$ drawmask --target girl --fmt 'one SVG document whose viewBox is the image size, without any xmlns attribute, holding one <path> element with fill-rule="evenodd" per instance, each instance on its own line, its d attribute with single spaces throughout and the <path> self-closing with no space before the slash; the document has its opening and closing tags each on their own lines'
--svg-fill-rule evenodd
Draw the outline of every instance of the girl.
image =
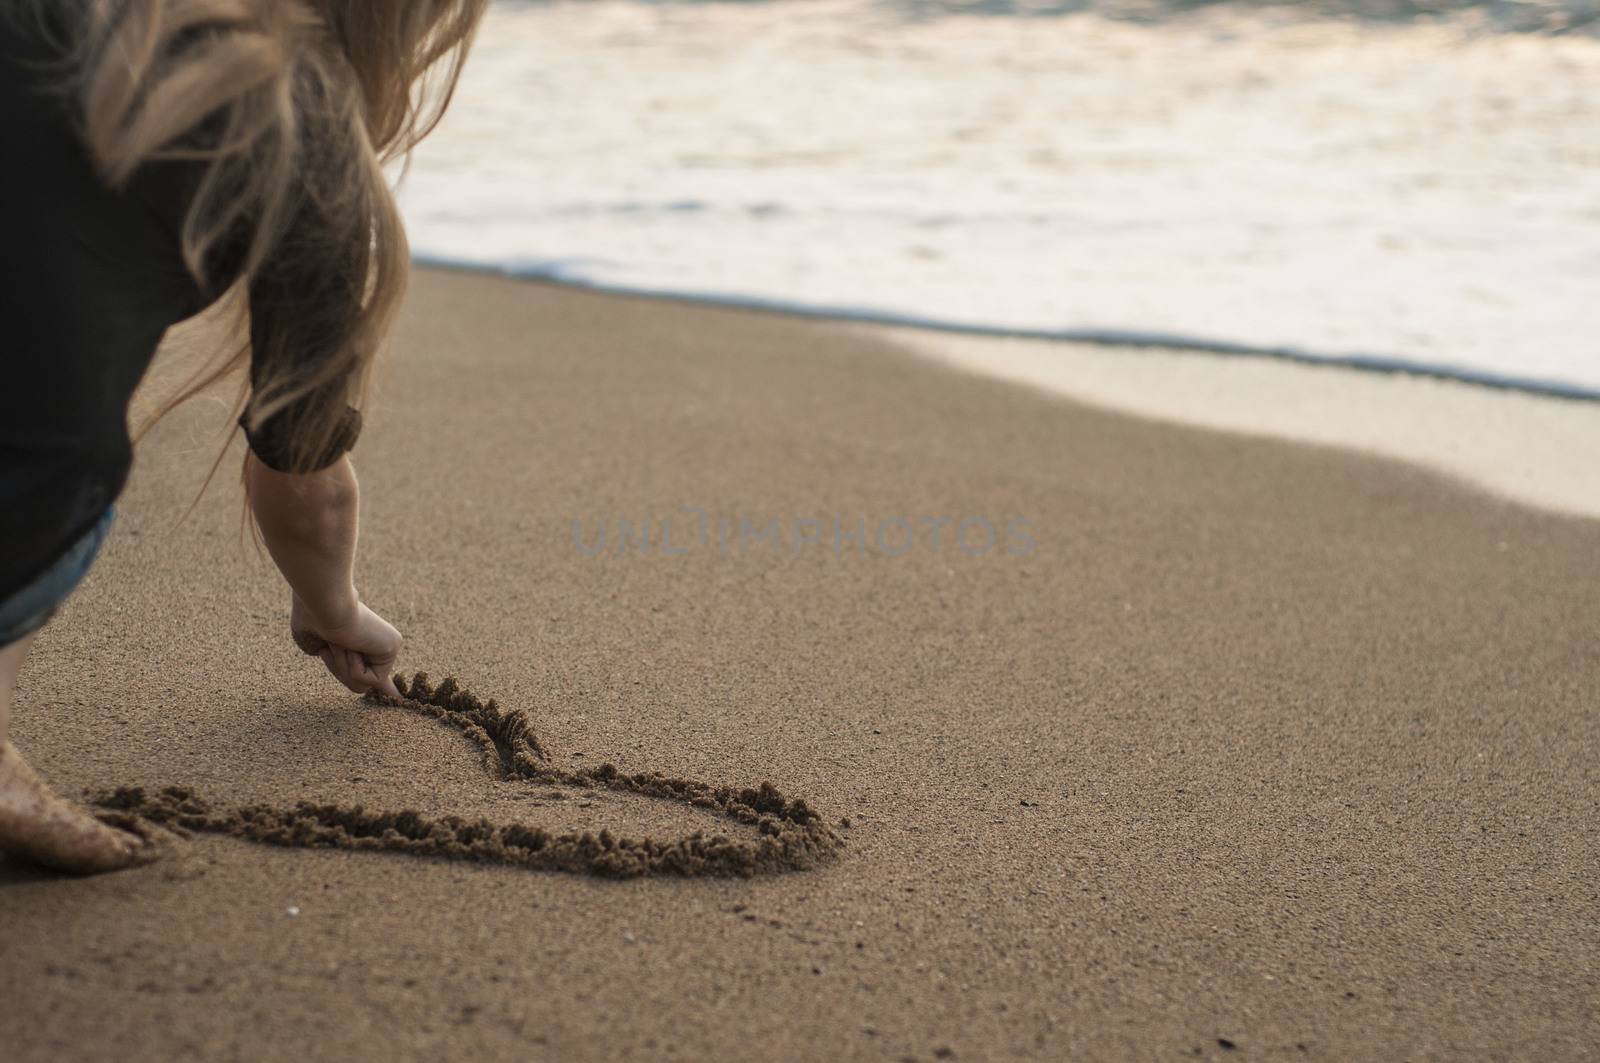
<svg viewBox="0 0 1600 1063">
<path fill-rule="evenodd" d="M 6 739 L 15 680 L 33 637 L 83 577 L 102 543 L 131 463 L 127 405 L 167 328 L 225 297 L 238 302 L 238 339 L 161 413 L 247 362 L 238 416 L 248 442 L 243 475 L 248 502 L 268 550 L 289 585 L 291 637 L 352 691 L 393 690 L 388 676 L 401 644 L 399 632 L 361 602 L 352 581 L 358 490 L 350 459 L 372 364 L 402 292 L 408 259 L 404 234 L 381 166 L 406 154 L 440 118 L 487 0 L 0 0 L 0 317 L 0 851 L 71 872 L 121 867 L 139 858 L 139 840 L 106 826 L 51 792 Z"/>
</svg>

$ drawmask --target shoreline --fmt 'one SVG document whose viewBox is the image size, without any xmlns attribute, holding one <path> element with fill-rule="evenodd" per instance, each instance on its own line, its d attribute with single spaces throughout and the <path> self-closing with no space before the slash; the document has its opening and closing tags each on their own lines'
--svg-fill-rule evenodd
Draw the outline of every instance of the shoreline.
<svg viewBox="0 0 1600 1063">
<path fill-rule="evenodd" d="M 1554 378 L 1524 377 L 1424 361 L 1393 354 L 1329 351 L 1294 344 L 1262 345 L 1216 337 L 1123 327 L 1029 328 L 987 324 L 863 307 L 805 302 L 728 292 L 682 292 L 669 289 L 598 282 L 564 273 L 560 266 L 506 266 L 425 254 L 414 259 L 417 268 L 499 277 L 577 290 L 690 305 L 747 310 L 806 319 L 942 335 L 1179 352 L 1276 361 L 1316 368 L 1347 369 L 1367 373 L 1446 381 L 1484 388 L 1585 403 L 1600 403 L 1600 390 Z"/>
<path fill-rule="evenodd" d="M 1557 513 L 1600 519 L 1600 482 L 1585 455 L 1600 455 L 1600 393 L 1561 382 L 1523 380 L 1375 356 L 1325 355 L 1293 348 L 1261 348 L 1227 342 L 1107 330 L 1069 330 L 1041 333 L 737 296 L 616 288 L 579 279 L 472 263 L 417 259 L 419 268 L 683 306 L 746 311 L 855 329 L 863 336 L 887 340 L 908 353 L 968 372 L 1105 408 L 1164 422 L 1339 448 L 1405 461 L 1516 502 Z"/>
</svg>

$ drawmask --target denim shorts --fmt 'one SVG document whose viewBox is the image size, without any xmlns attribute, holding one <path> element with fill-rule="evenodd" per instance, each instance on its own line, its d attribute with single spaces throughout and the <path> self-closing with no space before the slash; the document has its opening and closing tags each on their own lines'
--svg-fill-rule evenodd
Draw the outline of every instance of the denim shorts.
<svg viewBox="0 0 1600 1063">
<path fill-rule="evenodd" d="M 8 645 L 43 627 L 86 575 L 107 536 L 114 517 L 114 507 L 108 507 L 99 521 L 61 556 L 31 582 L 0 602 L 0 646 Z"/>
</svg>

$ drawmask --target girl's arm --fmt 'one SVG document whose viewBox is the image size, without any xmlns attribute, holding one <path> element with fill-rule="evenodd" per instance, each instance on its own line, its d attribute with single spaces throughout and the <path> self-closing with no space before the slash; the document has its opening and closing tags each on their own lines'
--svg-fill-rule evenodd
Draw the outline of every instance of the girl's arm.
<svg viewBox="0 0 1600 1063">
<path fill-rule="evenodd" d="M 353 584 L 353 570 L 358 532 L 359 487 L 348 454 L 318 472 L 299 474 L 277 472 L 250 454 L 246 456 L 245 482 L 250 504 L 268 551 L 293 592 L 290 629 L 297 644 L 306 652 L 320 657 L 334 675 L 351 690 L 361 694 L 373 688 L 398 697 L 390 672 L 402 643 L 399 632 L 361 602 Z"/>
</svg>

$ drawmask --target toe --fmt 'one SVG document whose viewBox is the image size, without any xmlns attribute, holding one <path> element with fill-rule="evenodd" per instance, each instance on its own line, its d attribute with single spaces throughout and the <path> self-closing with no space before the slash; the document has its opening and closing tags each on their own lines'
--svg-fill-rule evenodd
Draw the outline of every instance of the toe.
<svg viewBox="0 0 1600 1063">
<path fill-rule="evenodd" d="M 52 792 L 11 747 L 0 747 L 0 850 L 53 869 L 74 873 L 95 873 L 123 868 L 137 861 L 144 846 L 141 839 L 101 823 L 86 812 Z"/>
<path fill-rule="evenodd" d="M 11 837 L 6 849 L 53 870 L 76 874 L 96 874 L 126 867 L 136 861 L 141 847 L 139 840 L 123 832 L 112 829 L 73 809 L 55 810 L 47 822 L 39 822 L 33 829 Z M 70 818 L 62 815 L 61 811 L 70 812 Z"/>
</svg>

